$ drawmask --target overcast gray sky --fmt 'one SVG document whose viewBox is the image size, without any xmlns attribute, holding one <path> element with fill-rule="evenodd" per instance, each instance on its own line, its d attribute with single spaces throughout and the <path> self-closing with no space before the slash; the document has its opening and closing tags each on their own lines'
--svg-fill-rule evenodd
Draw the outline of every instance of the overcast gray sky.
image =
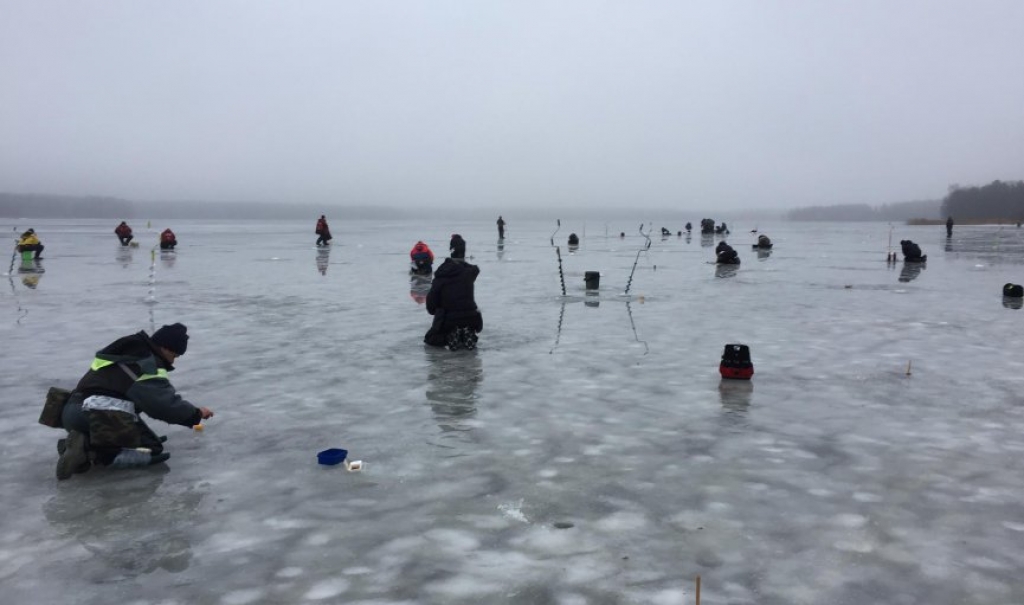
<svg viewBox="0 0 1024 605">
<path fill-rule="evenodd" d="M 731 1 L 386 1 L 138 0 L 98 1 L 0 0 L 0 191 L 108 195 L 139 199 L 185 199 L 439 206 L 639 206 L 651 208 L 786 208 L 813 204 L 878 203 L 941 197 L 952 182 L 965 185 L 1024 178 L 1024 0 Z"/>
</svg>

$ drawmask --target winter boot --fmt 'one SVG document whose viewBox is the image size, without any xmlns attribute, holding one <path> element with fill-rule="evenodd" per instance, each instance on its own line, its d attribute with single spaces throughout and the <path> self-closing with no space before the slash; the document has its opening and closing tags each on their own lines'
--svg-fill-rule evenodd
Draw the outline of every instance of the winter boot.
<svg viewBox="0 0 1024 605">
<path fill-rule="evenodd" d="M 65 480 L 70 478 L 73 474 L 87 471 L 91 465 L 86 447 L 86 437 L 83 433 L 73 430 L 68 433 L 68 438 L 58 441 L 58 450 L 60 454 L 56 469 L 56 476 L 58 480 Z"/>
<path fill-rule="evenodd" d="M 110 468 L 118 470 L 137 468 L 141 468 L 166 461 L 171 455 L 167 453 L 162 453 L 154 455 L 145 448 L 131 449 L 125 448 L 119 453 L 110 464 Z"/>
</svg>

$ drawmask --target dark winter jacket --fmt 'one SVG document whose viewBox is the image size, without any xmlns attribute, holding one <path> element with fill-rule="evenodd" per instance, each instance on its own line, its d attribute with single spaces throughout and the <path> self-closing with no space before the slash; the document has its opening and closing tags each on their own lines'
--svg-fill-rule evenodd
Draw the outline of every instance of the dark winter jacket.
<svg viewBox="0 0 1024 605">
<path fill-rule="evenodd" d="M 733 248 L 723 241 L 719 243 L 716 248 L 717 264 L 739 264 L 740 261 L 737 253 Z"/>
<path fill-rule="evenodd" d="M 123 337 L 97 352 L 90 369 L 80 380 L 75 390 L 84 396 L 103 395 L 133 401 L 137 411 L 168 423 L 191 427 L 200 423 L 202 419 L 200 410 L 178 394 L 167 378 L 167 373 L 173 370 L 172 364 L 164 359 L 145 332 L 141 331 L 133 335 Z M 134 375 L 134 379 L 122 368 L 122 364 Z"/>
<path fill-rule="evenodd" d="M 915 243 L 910 240 L 901 240 L 901 247 L 905 260 L 917 260 L 923 257 L 920 247 Z"/>
<path fill-rule="evenodd" d="M 447 332 L 459 326 L 469 326 L 478 332 L 482 330 L 482 317 L 475 302 L 474 293 L 474 283 L 479 273 L 478 267 L 461 259 L 447 258 L 435 272 L 431 288 L 427 296 L 426 305 L 428 313 L 435 316 L 435 327 L 442 332 Z M 442 322 L 437 325 L 438 318 Z"/>
</svg>

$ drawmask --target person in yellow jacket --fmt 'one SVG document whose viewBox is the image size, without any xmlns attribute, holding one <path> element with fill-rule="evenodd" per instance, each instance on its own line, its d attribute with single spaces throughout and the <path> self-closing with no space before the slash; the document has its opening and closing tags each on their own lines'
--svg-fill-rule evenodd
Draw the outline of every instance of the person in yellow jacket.
<svg viewBox="0 0 1024 605">
<path fill-rule="evenodd" d="M 18 252 L 32 251 L 35 253 L 34 258 L 37 260 L 41 259 L 41 253 L 45 247 L 40 242 L 33 229 L 29 229 L 21 235 L 17 245 Z"/>
</svg>

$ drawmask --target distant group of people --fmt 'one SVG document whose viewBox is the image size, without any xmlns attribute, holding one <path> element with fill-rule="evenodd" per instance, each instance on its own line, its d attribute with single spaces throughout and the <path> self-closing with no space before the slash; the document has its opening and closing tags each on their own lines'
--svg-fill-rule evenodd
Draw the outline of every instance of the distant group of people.
<svg viewBox="0 0 1024 605">
<path fill-rule="evenodd" d="M 114 231 L 122 246 L 129 246 L 134 237 L 132 228 L 123 220 L 115 229 Z M 176 235 L 169 227 L 160 233 L 159 244 L 161 250 L 173 250 L 177 244 Z"/>
<path fill-rule="evenodd" d="M 701 234 L 728 234 L 729 232 L 728 228 L 725 222 L 721 223 L 721 226 L 716 226 L 715 220 L 706 218 L 701 220 Z M 687 227 L 687 231 L 691 230 L 688 222 Z"/>
</svg>

